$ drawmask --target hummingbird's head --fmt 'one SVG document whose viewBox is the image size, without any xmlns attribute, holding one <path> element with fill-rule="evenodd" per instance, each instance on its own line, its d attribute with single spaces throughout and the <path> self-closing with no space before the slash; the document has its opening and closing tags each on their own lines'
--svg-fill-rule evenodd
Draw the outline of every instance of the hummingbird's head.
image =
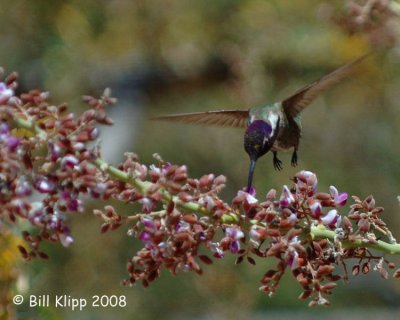
<svg viewBox="0 0 400 320">
<path fill-rule="evenodd" d="M 276 138 L 279 125 L 279 119 L 278 117 L 277 124 L 274 129 L 268 122 L 261 120 L 255 120 L 250 123 L 247 128 L 245 133 L 244 142 L 244 147 L 251 160 L 256 160 L 263 155 L 269 151 L 273 145 Z"/>
</svg>

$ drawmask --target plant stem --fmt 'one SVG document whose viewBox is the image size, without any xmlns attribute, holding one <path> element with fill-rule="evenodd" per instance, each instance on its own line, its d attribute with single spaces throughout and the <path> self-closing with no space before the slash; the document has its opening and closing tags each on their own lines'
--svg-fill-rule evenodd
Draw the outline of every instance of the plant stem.
<svg viewBox="0 0 400 320">
<path fill-rule="evenodd" d="M 139 190 L 141 193 L 146 194 L 152 185 L 152 183 L 147 181 L 142 181 L 131 176 L 125 172 L 117 168 L 110 165 L 100 158 L 96 158 L 91 162 L 101 170 L 107 173 L 114 178 L 120 181 L 125 182 Z M 201 214 L 210 216 L 211 212 L 198 204 L 193 202 L 183 202 L 176 196 L 172 196 L 165 190 L 161 190 L 164 202 L 168 202 L 173 201 L 174 203 L 191 212 L 196 212 Z M 47 132 L 32 122 L 17 116 L 14 116 L 14 120 L 18 127 L 25 128 L 38 134 L 41 139 L 45 140 L 47 136 Z M 232 213 L 222 215 L 222 222 L 227 223 L 235 223 L 239 220 L 236 214 Z"/>
<path fill-rule="evenodd" d="M 143 194 L 145 195 L 149 190 L 153 184 L 147 181 L 142 181 L 133 177 L 126 173 L 114 167 L 107 164 L 104 160 L 100 158 L 96 158 L 93 162 L 99 169 L 106 172 L 114 178 L 127 183 L 136 188 Z M 177 205 L 191 212 L 196 212 L 205 215 L 211 215 L 210 211 L 196 203 L 192 202 L 184 202 L 180 200 L 178 196 L 172 196 L 167 190 L 162 189 L 158 191 L 160 191 L 162 195 L 164 202 L 168 202 L 173 201 Z M 222 220 L 227 220 L 226 222 L 234 220 L 233 214 L 229 214 Z"/>
<path fill-rule="evenodd" d="M 396 255 L 400 254 L 400 244 L 392 244 L 385 242 L 381 240 L 377 240 L 376 242 L 369 242 L 368 240 L 359 239 L 355 240 L 342 240 L 341 242 L 344 248 L 350 248 L 365 247 L 373 249 L 386 253 L 394 255 L 395 253 Z M 324 239 L 328 239 L 334 241 L 337 235 L 334 231 L 326 229 L 323 225 L 313 226 L 312 225 L 310 235 L 314 238 Z"/>
<path fill-rule="evenodd" d="M 30 121 L 17 116 L 14 116 L 14 120 L 16 123 L 18 127 L 22 128 L 27 129 L 34 132 L 43 140 L 47 139 L 47 135 L 46 131 L 42 130 L 39 126 Z"/>
</svg>

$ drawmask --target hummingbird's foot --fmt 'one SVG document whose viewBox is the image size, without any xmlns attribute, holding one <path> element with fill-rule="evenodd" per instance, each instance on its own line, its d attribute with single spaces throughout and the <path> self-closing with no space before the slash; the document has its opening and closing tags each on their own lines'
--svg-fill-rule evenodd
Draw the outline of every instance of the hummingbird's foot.
<svg viewBox="0 0 400 320">
<path fill-rule="evenodd" d="M 298 158 L 297 153 L 297 149 L 294 149 L 291 160 L 291 164 L 293 167 L 297 166 L 298 163 L 297 162 Z"/>
<path fill-rule="evenodd" d="M 273 152 L 273 163 L 275 170 L 279 170 L 278 171 L 282 170 L 282 162 L 281 160 L 277 158 L 277 152 Z"/>
</svg>

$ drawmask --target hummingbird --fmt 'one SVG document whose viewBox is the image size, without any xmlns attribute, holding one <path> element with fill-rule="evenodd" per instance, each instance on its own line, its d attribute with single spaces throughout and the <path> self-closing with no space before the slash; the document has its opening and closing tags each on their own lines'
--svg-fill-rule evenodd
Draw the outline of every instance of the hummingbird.
<svg viewBox="0 0 400 320">
<path fill-rule="evenodd" d="M 206 125 L 214 125 L 226 127 L 234 127 L 245 128 L 244 141 L 244 148 L 250 159 L 246 192 L 251 192 L 252 188 L 252 182 L 257 160 L 269 151 L 272 151 L 273 157 L 273 167 L 278 171 L 282 169 L 282 162 L 278 157 L 278 152 L 292 150 L 291 165 L 295 167 L 298 161 L 298 149 L 302 131 L 301 122 L 301 112 L 315 100 L 321 93 L 342 80 L 351 73 L 354 66 L 358 64 L 368 56 L 368 53 L 357 59 L 338 68 L 332 72 L 309 84 L 303 87 L 287 98 L 275 103 L 262 106 L 253 107 L 246 110 L 220 110 L 203 112 L 185 113 L 158 116 L 151 119 L 156 120 L 177 121 L 186 123 Z"/>
</svg>

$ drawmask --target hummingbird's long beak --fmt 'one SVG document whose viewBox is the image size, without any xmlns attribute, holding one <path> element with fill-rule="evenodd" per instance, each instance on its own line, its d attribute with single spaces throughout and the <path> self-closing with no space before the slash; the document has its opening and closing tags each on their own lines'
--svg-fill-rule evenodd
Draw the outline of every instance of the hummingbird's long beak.
<svg viewBox="0 0 400 320">
<path fill-rule="evenodd" d="M 250 159 L 250 164 L 248 178 L 248 184 L 246 190 L 247 193 L 249 193 L 252 187 L 252 184 L 253 176 L 256 164 L 256 160 L 252 159 Z"/>
</svg>

